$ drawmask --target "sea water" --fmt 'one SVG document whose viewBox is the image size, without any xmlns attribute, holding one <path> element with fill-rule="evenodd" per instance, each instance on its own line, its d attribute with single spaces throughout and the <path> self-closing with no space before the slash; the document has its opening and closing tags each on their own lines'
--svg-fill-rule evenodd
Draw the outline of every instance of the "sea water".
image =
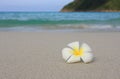
<svg viewBox="0 0 120 79">
<path fill-rule="evenodd" d="M 90 29 L 94 30 L 99 29 L 120 29 L 120 12 L 0 12 L 0 31 L 33 31 L 50 30 L 79 30 Z"/>
</svg>

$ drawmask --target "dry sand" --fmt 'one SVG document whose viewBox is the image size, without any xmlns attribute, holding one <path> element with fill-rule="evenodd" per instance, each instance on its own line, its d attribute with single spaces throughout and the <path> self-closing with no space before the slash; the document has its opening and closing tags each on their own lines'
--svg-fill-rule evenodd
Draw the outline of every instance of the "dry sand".
<svg viewBox="0 0 120 79">
<path fill-rule="evenodd" d="M 0 32 L 0 79 L 120 79 L 120 32 L 62 32 L 64 33 L 56 32 Z M 61 53 L 62 48 L 66 47 L 67 44 L 77 40 L 81 42 L 86 42 L 92 47 L 95 58 L 94 62 L 88 64 L 80 63 L 70 64 L 66 64 L 62 58 Z"/>
</svg>

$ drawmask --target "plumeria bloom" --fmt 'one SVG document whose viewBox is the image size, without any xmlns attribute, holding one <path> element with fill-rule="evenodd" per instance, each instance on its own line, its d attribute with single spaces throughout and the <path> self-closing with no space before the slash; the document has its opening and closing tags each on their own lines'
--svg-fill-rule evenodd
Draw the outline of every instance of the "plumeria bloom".
<svg viewBox="0 0 120 79">
<path fill-rule="evenodd" d="M 88 44 L 84 43 L 80 46 L 80 43 L 78 42 L 73 42 L 67 45 L 69 46 L 67 47 L 62 50 L 62 54 L 63 58 L 67 63 L 71 63 L 83 61 L 84 63 L 88 63 L 92 61 L 93 59 L 93 54 L 90 52 L 92 51 L 90 47 L 89 48 Z"/>
</svg>

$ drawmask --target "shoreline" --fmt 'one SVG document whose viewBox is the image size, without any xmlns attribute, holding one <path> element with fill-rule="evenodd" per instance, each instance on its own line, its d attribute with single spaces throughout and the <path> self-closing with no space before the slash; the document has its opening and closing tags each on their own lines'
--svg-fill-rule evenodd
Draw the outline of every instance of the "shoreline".
<svg viewBox="0 0 120 79">
<path fill-rule="evenodd" d="M 64 9 L 59 12 L 120 12 L 120 10 L 82 10 L 78 11 L 66 10 L 65 11 Z"/>
<path fill-rule="evenodd" d="M 100 28 L 101 29 L 95 29 L 97 28 L 93 29 L 92 28 L 90 29 L 91 28 L 85 29 L 77 29 L 79 28 L 74 29 L 70 28 L 72 29 L 68 28 L 70 29 L 61 29 L 55 28 L 57 29 L 53 28 L 55 29 L 51 28 L 53 29 L 46 29 L 48 28 L 44 29 L 32 28 L 23 28 L 25 27 L 18 28 L 14 27 L 16 28 L 6 28 L 8 29 L 4 28 L 0 28 L 0 32 L 120 32 L 120 28 L 108 28 L 104 29 Z"/>
</svg>

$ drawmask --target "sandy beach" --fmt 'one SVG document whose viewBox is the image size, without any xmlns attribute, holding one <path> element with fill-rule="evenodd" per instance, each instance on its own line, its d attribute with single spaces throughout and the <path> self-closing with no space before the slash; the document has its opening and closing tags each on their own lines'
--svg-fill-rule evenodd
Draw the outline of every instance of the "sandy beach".
<svg viewBox="0 0 120 79">
<path fill-rule="evenodd" d="M 61 32 L 12 32 L 0 32 L 0 79 L 120 79 L 120 32 Z M 67 44 L 74 41 L 87 42 L 91 47 L 93 49 L 93 53 L 95 57 L 93 62 L 88 64 L 80 63 L 70 64 L 66 64 L 64 60 L 62 58 L 61 52 L 62 48 L 66 47 Z"/>
</svg>

